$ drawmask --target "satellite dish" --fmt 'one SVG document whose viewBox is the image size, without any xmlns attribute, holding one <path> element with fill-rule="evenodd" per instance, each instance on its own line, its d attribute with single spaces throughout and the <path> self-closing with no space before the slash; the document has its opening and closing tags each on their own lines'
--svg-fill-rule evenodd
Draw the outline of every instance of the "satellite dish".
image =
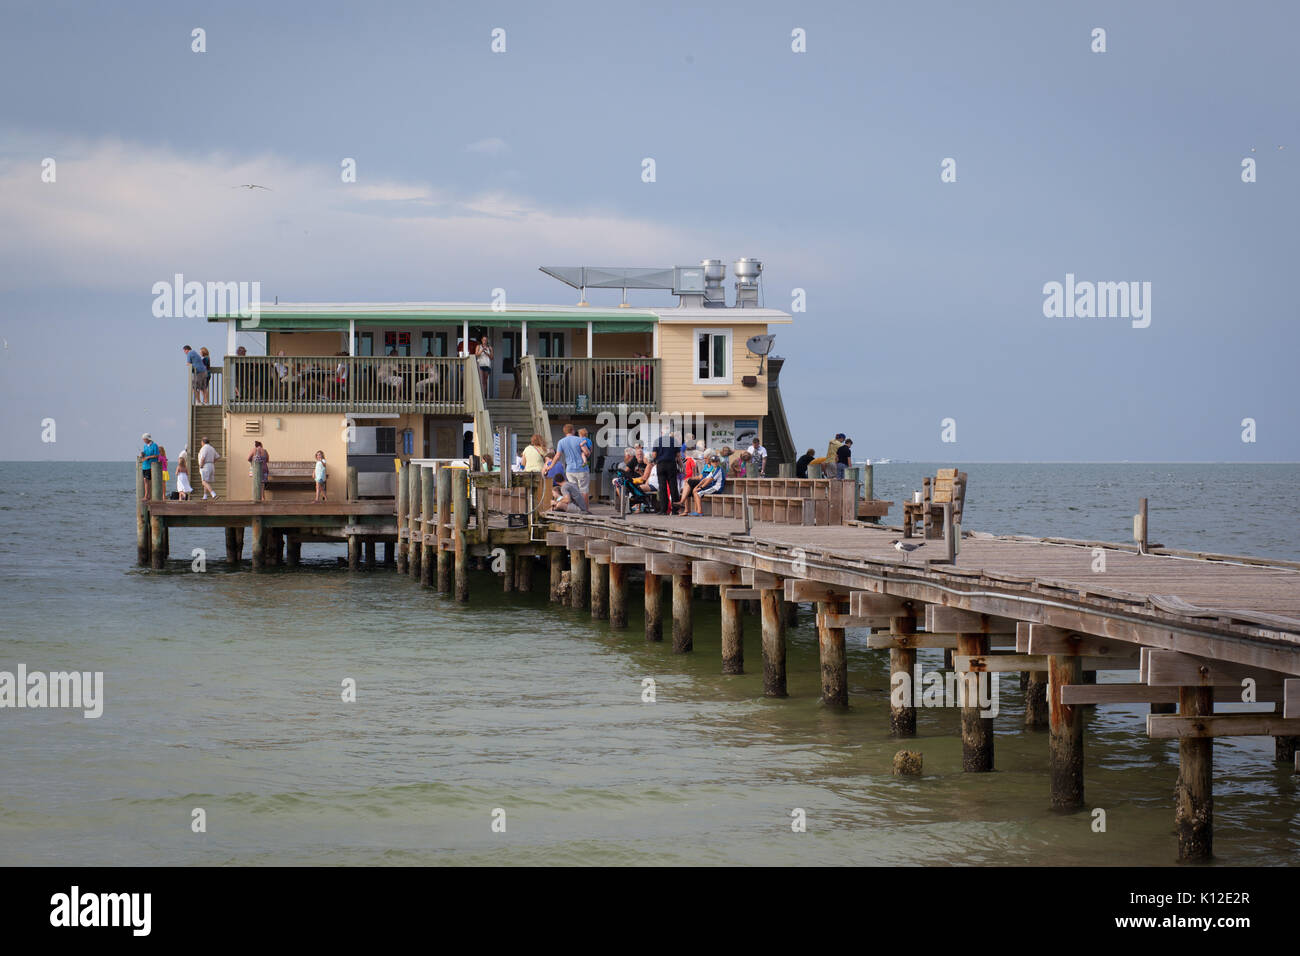
<svg viewBox="0 0 1300 956">
<path fill-rule="evenodd" d="M 745 344 L 749 352 L 760 357 L 758 375 L 764 374 L 764 359 L 773 348 L 775 335 L 771 334 L 761 334 L 750 337 Z"/>
</svg>

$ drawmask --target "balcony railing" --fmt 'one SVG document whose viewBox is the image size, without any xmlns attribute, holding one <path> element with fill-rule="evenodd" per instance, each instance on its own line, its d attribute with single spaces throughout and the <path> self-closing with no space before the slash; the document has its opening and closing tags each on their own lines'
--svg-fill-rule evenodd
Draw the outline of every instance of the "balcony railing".
<svg viewBox="0 0 1300 956">
<path fill-rule="evenodd" d="M 464 360 L 445 357 L 247 356 L 226 358 L 225 409 L 242 412 L 344 412 L 458 414 L 465 412 Z"/>
<path fill-rule="evenodd" d="M 553 358 L 535 357 L 541 399 L 545 406 L 556 411 L 573 413 L 585 410 L 610 409 L 624 404 L 630 408 L 655 409 L 659 407 L 660 385 L 660 360 L 652 358 Z"/>
</svg>

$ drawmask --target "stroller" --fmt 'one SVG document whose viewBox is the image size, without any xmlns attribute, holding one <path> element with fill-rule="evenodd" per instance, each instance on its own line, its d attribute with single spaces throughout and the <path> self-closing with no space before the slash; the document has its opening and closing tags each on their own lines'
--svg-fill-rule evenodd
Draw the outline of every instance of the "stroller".
<svg viewBox="0 0 1300 956">
<path fill-rule="evenodd" d="M 657 495 L 653 494 L 643 485 L 637 483 L 624 473 L 618 473 L 613 480 L 613 485 L 621 498 L 627 496 L 627 513 L 654 514 L 659 513 Z"/>
</svg>

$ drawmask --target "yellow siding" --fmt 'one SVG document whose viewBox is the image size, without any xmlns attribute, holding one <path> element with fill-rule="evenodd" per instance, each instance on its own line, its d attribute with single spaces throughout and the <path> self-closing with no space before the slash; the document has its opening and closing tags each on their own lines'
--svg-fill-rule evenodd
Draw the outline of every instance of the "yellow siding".
<svg viewBox="0 0 1300 956">
<path fill-rule="evenodd" d="M 247 458 L 257 440 L 262 442 L 272 461 L 312 461 L 317 450 L 324 451 L 328 469 L 327 477 L 331 499 L 343 500 L 346 490 L 347 446 L 344 440 L 343 417 L 336 413 L 249 414 L 227 413 L 225 446 L 229 452 L 223 464 L 227 467 L 227 497 L 232 500 L 251 500 L 252 486 Z M 423 445 L 423 415 L 414 414 L 395 419 L 373 420 L 379 424 L 395 427 L 399 434 L 409 427 L 415 431 L 414 447 L 418 455 Z M 245 435 L 245 422 L 260 422 L 261 435 Z M 357 419 L 362 424 L 372 423 L 362 416 Z M 274 480 L 270 486 L 274 497 Z"/>
<path fill-rule="evenodd" d="M 742 376 L 757 375 L 758 358 L 749 354 L 745 344 L 750 336 L 767 333 L 767 324 L 730 325 L 719 323 L 700 326 L 661 324 L 659 329 L 662 382 L 661 410 L 668 413 L 701 414 L 710 417 L 762 418 L 767 412 L 767 375 L 757 376 L 758 384 L 749 388 L 741 384 Z M 696 329 L 718 329 L 731 328 L 732 332 L 732 376 L 729 384 L 696 384 L 694 378 L 696 365 L 695 334 Z M 704 390 L 713 391 L 726 390 L 727 397 L 704 397 Z"/>
</svg>

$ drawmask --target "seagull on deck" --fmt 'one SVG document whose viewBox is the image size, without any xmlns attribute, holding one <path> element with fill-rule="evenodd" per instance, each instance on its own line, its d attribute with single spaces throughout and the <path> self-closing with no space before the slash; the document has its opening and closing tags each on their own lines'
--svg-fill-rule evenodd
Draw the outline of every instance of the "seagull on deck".
<svg viewBox="0 0 1300 956">
<path fill-rule="evenodd" d="M 916 544 L 905 542 L 900 539 L 895 539 L 891 543 L 895 549 L 904 555 L 905 564 L 910 553 L 924 546 L 924 542 Z"/>
<path fill-rule="evenodd" d="M 273 191 L 268 187 L 256 184 L 240 184 L 230 187 L 233 188 L 264 189 L 262 190 Z"/>
</svg>

